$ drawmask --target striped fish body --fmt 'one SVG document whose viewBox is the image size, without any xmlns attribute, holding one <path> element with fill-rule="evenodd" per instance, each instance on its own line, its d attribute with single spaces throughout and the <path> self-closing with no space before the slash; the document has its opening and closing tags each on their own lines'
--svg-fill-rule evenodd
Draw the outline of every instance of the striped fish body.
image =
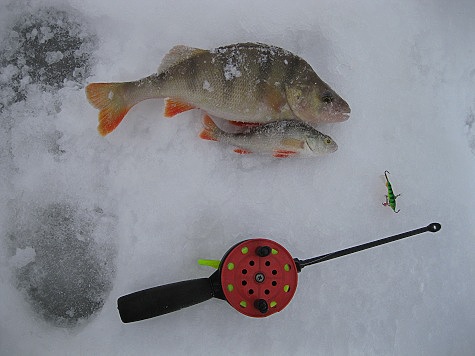
<svg viewBox="0 0 475 356">
<path fill-rule="evenodd" d="M 104 125 L 112 127 L 108 122 L 116 120 L 117 113 L 123 116 L 134 105 L 143 100 L 151 98 L 171 98 L 171 108 L 166 108 L 165 116 L 171 116 L 192 108 L 200 108 L 214 116 L 233 121 L 264 123 L 292 118 L 310 123 L 343 121 L 347 119 L 350 111 L 349 105 L 325 83 L 318 76 L 306 61 L 288 51 L 278 47 L 257 43 L 243 43 L 206 50 L 181 46 L 174 47 L 164 58 L 157 73 L 137 81 L 121 83 L 92 83 L 86 89 L 87 95 L 92 105 L 101 110 L 99 121 L 105 120 Z"/>
<path fill-rule="evenodd" d="M 318 131 L 306 123 L 294 120 L 285 120 L 273 122 L 250 128 L 243 132 L 239 133 L 229 133 L 222 130 L 216 125 L 208 115 L 205 115 L 203 122 L 205 128 L 199 136 L 204 139 L 219 141 L 237 147 L 234 151 L 241 154 L 259 153 L 260 154 L 270 154 L 275 157 L 282 158 L 297 155 L 305 157 L 311 157 L 331 153 L 337 150 L 338 146 L 330 137 Z"/>
</svg>

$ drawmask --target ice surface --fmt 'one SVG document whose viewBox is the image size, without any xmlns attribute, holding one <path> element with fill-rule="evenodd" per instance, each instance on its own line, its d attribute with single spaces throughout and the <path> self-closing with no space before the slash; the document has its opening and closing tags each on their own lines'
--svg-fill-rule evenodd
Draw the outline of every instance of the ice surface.
<svg viewBox="0 0 475 356">
<path fill-rule="evenodd" d="M 31 5 L 26 1 L 0 5 L 0 219 L 0 354 L 278 354 L 474 355 L 475 301 L 475 222 L 472 209 L 475 187 L 475 128 L 475 50 L 475 6 L 472 1 L 442 2 L 307 1 L 239 2 L 184 1 L 173 3 L 149 0 L 140 2 L 71 0 L 68 6 L 53 0 L 40 0 Z M 202 115 L 194 110 L 170 119 L 162 118 L 163 101 L 149 100 L 134 107 L 115 132 L 102 139 L 96 131 L 97 113 L 86 101 L 83 88 L 86 82 L 135 80 L 153 73 L 168 50 L 178 44 L 205 49 L 245 41 L 259 41 L 283 47 L 304 57 L 322 78 L 352 106 L 351 118 L 343 123 L 320 125 L 318 129 L 334 138 L 340 148 L 334 154 L 309 160 L 279 159 L 233 153 L 230 147 L 198 139 Z M 434 221 L 442 223 L 441 233 L 426 234 L 305 269 L 299 276 L 299 286 L 292 303 L 282 312 L 259 321 L 240 315 L 225 302 L 215 299 L 179 312 L 133 324 L 121 324 L 116 307 L 117 297 L 134 291 L 175 281 L 210 276 L 211 269 L 196 265 L 197 258 L 219 258 L 239 240 L 259 236 L 273 239 L 286 246 L 294 257 L 306 258 L 422 226 Z M 385 188 L 381 175 L 388 169 L 401 213 L 383 207 Z"/>
</svg>

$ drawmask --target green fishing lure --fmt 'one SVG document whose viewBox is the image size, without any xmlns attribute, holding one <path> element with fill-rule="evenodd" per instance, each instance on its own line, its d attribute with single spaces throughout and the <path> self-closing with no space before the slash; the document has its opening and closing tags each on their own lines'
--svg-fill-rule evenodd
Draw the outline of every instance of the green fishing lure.
<svg viewBox="0 0 475 356">
<path fill-rule="evenodd" d="M 387 174 L 391 174 L 390 173 L 389 171 L 385 171 L 384 173 L 386 180 L 386 185 L 388 192 L 387 196 L 386 194 L 385 196 L 386 198 L 386 202 L 382 203 L 384 207 L 385 206 L 390 206 L 395 213 L 397 213 L 401 210 L 396 210 L 396 200 L 401 194 L 394 195 L 391 184 L 389 181 Z"/>
</svg>

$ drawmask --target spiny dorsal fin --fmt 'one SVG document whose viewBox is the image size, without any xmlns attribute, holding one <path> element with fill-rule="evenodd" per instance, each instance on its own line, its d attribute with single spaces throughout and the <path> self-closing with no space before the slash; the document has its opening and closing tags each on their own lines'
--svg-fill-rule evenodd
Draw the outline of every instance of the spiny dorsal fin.
<svg viewBox="0 0 475 356">
<path fill-rule="evenodd" d="M 174 65 L 187 59 L 197 54 L 201 53 L 206 52 L 206 50 L 190 47 L 183 45 L 177 45 L 172 48 L 164 57 L 157 71 L 158 73 L 162 73 L 170 68 Z"/>
</svg>

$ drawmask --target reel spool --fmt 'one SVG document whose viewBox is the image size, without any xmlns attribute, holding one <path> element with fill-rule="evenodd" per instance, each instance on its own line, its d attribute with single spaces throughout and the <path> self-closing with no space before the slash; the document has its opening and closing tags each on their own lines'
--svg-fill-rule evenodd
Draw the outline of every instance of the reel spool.
<svg viewBox="0 0 475 356">
<path fill-rule="evenodd" d="M 227 251 L 221 261 L 213 260 L 200 260 L 199 264 L 211 266 L 218 269 L 210 277 L 184 281 L 160 286 L 140 291 L 120 297 L 118 301 L 118 309 L 122 322 L 127 323 L 146 319 L 176 311 L 205 301 L 214 297 L 225 300 L 237 311 L 247 316 L 259 318 L 269 316 L 284 309 L 290 302 L 296 291 L 298 280 L 298 273 L 306 266 L 318 263 L 426 232 L 438 232 L 442 226 L 438 223 L 432 223 L 424 227 L 360 245 L 305 260 L 301 260 L 292 257 L 286 249 L 275 241 L 261 238 L 251 239 L 240 242 Z"/>
</svg>

